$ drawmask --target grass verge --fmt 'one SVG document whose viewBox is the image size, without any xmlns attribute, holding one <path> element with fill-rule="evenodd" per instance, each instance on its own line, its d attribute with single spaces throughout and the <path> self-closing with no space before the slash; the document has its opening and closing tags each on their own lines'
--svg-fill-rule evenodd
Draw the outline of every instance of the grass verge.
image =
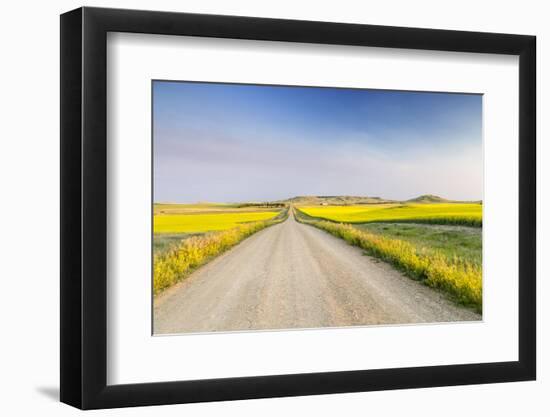
<svg viewBox="0 0 550 417">
<path fill-rule="evenodd" d="M 391 238 L 402 240 L 411 243 L 417 250 L 436 251 L 444 255 L 447 259 L 451 261 L 456 257 L 463 259 L 478 265 L 482 265 L 482 229 L 475 227 L 440 225 L 414 224 L 407 223 L 367 223 L 363 224 L 352 224 L 357 229 Z"/>
<path fill-rule="evenodd" d="M 482 270 L 481 265 L 456 257 L 450 259 L 438 251 L 419 250 L 412 244 L 402 240 L 389 238 L 381 235 L 358 229 L 351 225 L 322 220 L 318 220 L 306 215 L 296 208 L 295 215 L 297 221 L 314 226 L 344 240 L 350 244 L 364 249 L 368 254 L 384 260 L 404 272 L 407 276 L 420 281 L 428 286 L 442 290 L 448 294 L 458 303 L 475 308 L 477 312 L 481 313 L 482 307 Z"/>
<path fill-rule="evenodd" d="M 185 278 L 193 271 L 253 234 L 261 230 L 285 220 L 288 215 L 288 210 L 283 210 L 276 218 L 264 221 L 243 224 L 228 230 L 190 237 L 184 240 L 178 245 L 162 253 L 154 254 L 153 261 L 153 290 L 155 295 Z"/>
<path fill-rule="evenodd" d="M 203 234 L 176 233 L 171 234 L 165 233 L 163 234 L 154 234 L 153 243 L 153 253 L 156 255 L 165 252 L 178 245 L 184 240 L 194 236 L 199 236 Z"/>
</svg>

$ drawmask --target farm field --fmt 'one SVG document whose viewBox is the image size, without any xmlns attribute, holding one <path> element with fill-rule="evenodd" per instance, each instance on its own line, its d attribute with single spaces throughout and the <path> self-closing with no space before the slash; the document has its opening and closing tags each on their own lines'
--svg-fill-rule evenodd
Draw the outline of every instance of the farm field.
<svg viewBox="0 0 550 417">
<path fill-rule="evenodd" d="M 243 224 L 272 219 L 280 214 L 282 209 L 254 207 L 239 207 L 238 205 L 210 203 L 200 204 L 154 204 L 154 230 L 153 249 L 155 254 L 163 252 L 173 247 L 184 239 L 206 233 L 227 230 Z"/>
<path fill-rule="evenodd" d="M 239 213 L 273 211 L 278 211 L 284 208 L 285 204 L 275 205 L 257 205 L 232 203 L 206 203 L 186 204 L 154 203 L 153 210 L 155 215 L 170 214 L 196 214 L 219 213 L 229 213 L 234 212 Z"/>
<path fill-rule="evenodd" d="M 345 206 L 301 207 L 294 210 L 298 221 L 318 228 L 345 240 L 350 244 L 364 249 L 369 255 L 386 261 L 412 278 L 420 281 L 429 286 L 442 290 L 458 303 L 470 306 L 481 312 L 482 292 L 482 255 L 481 204 L 451 204 L 440 203 L 436 204 L 391 204 L 367 206 Z M 457 222 L 459 212 L 463 223 Z M 472 217 L 478 222 L 471 222 Z"/>
<path fill-rule="evenodd" d="M 178 204 L 173 206 L 164 204 L 155 206 L 153 223 L 154 233 L 153 241 L 154 267 L 153 284 L 155 295 L 184 278 L 194 270 L 256 232 L 284 220 L 287 214 L 287 209 L 255 209 L 251 207 L 240 208 L 229 205 L 213 205 L 209 204 L 193 205 Z"/>
<path fill-rule="evenodd" d="M 410 223 L 367 223 L 363 224 L 354 224 L 353 227 L 373 233 L 408 242 L 414 245 L 418 251 L 437 251 L 442 253 L 449 261 L 456 257 L 478 265 L 482 264 L 482 232 L 481 228 L 474 227 L 439 225 L 420 224 Z"/>
<path fill-rule="evenodd" d="M 481 227 L 482 223 L 482 205 L 477 203 L 447 203 L 425 204 L 400 203 L 395 204 L 383 204 L 340 206 L 303 206 L 298 208 L 303 212 L 312 217 L 338 222 L 349 223 L 388 222 L 410 222 L 475 226 Z"/>
<path fill-rule="evenodd" d="M 482 220 L 481 222 L 482 205 L 473 203 L 384 203 L 344 206 L 306 206 L 290 208 L 298 221 L 314 226 L 364 249 L 367 253 L 392 265 L 414 279 L 444 291 L 456 301 L 481 312 Z M 286 220 L 289 209 L 276 207 L 229 204 L 155 204 L 154 209 L 154 286 L 156 294 L 178 282 L 199 267 L 258 231 Z"/>
<path fill-rule="evenodd" d="M 269 220 L 277 216 L 280 211 L 246 211 L 240 212 L 232 210 L 230 212 L 220 211 L 205 213 L 195 212 L 187 214 L 163 214 L 154 216 L 154 234 L 171 233 L 200 233 L 230 229 L 244 223 Z"/>
</svg>

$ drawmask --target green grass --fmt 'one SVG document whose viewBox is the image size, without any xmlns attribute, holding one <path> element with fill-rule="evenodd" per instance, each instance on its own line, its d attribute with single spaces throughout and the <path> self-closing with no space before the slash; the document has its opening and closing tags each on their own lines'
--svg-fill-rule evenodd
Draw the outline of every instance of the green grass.
<svg viewBox="0 0 550 417">
<path fill-rule="evenodd" d="M 200 235 L 201 234 L 183 233 L 179 233 L 175 234 L 171 233 L 164 233 L 162 234 L 155 234 L 153 240 L 153 253 L 158 254 L 166 251 L 181 243 L 182 241 L 191 237 Z"/>
<path fill-rule="evenodd" d="M 336 222 L 349 223 L 392 222 L 407 222 L 437 224 L 464 225 L 482 227 L 482 205 L 474 203 L 448 203 L 420 204 L 408 203 L 406 204 L 381 204 L 346 206 L 308 206 L 300 207 L 301 211 L 312 217 Z"/>
<path fill-rule="evenodd" d="M 426 250 L 432 250 L 437 251 L 444 255 L 449 261 L 456 257 L 478 265 L 482 265 L 482 233 L 481 228 L 453 226 L 446 226 L 419 224 L 401 223 L 367 223 L 363 224 L 352 225 L 355 227 L 372 233 L 406 241 L 414 245 L 419 251 Z"/>
</svg>

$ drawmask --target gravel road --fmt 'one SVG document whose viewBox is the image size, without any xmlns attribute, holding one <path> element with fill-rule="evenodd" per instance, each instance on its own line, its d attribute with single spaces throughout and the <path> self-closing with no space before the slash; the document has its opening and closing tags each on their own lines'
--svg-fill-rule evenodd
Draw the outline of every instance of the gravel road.
<svg viewBox="0 0 550 417">
<path fill-rule="evenodd" d="M 292 215 L 285 222 L 266 229 L 256 234 L 196 271 L 185 280 L 161 294 L 154 302 L 154 334 L 167 334 L 197 332 L 331 327 L 361 325 L 392 324 L 481 320 L 481 316 L 472 311 L 455 305 L 443 295 L 404 276 L 390 266 L 364 254 L 362 250 L 311 226 L 297 223 Z"/>
</svg>

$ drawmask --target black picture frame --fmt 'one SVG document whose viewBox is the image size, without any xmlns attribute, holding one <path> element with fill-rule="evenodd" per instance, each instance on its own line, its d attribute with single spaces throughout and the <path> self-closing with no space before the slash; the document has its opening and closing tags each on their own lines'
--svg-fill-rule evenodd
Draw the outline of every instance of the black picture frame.
<svg viewBox="0 0 550 417">
<path fill-rule="evenodd" d="M 84 7 L 61 15 L 61 310 L 61 401 L 82 409 L 90 409 L 291 396 L 533 380 L 536 376 L 536 162 L 536 38 L 532 36 L 334 23 L 211 15 L 95 8 Z M 281 375 L 107 386 L 107 172 L 106 49 L 108 32 L 120 32 L 345 45 L 517 55 L 519 62 L 519 361 L 505 362 Z"/>
</svg>

